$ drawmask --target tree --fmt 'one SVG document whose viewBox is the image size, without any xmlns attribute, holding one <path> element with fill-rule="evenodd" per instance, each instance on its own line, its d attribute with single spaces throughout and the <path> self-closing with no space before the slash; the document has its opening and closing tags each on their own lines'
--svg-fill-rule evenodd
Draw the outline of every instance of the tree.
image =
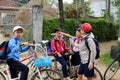
<svg viewBox="0 0 120 80">
<path fill-rule="evenodd" d="M 86 17 L 86 8 L 84 0 L 81 0 L 82 8 L 82 14 L 83 18 Z"/>
<path fill-rule="evenodd" d="M 91 14 L 90 9 L 89 3 L 87 2 L 83 3 L 85 4 L 85 12 L 83 6 L 81 2 L 82 1 L 77 0 L 79 1 L 76 3 L 77 2 L 73 2 L 73 4 L 68 5 L 65 9 L 64 14 L 65 12 L 65 17 L 68 18 L 82 18 L 83 16 L 83 18 L 87 16 L 87 14 Z M 77 9 L 76 10 L 76 6 L 77 4 Z"/>
<path fill-rule="evenodd" d="M 64 26 L 64 17 L 63 4 L 63 0 L 58 0 L 59 6 L 59 12 L 61 25 L 60 27 L 63 28 Z"/>
</svg>

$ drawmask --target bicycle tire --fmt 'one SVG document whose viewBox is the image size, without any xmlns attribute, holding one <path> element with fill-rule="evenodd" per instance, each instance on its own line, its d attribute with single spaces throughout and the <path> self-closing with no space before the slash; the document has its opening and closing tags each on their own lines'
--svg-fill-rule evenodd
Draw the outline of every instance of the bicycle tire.
<svg viewBox="0 0 120 80">
<path fill-rule="evenodd" d="M 0 71 L 0 79 L 3 80 L 7 80 L 5 76 L 3 75 L 5 74 Z"/>
<path fill-rule="evenodd" d="M 96 79 L 94 80 L 103 80 L 103 78 L 101 73 L 95 66 L 94 69 L 94 77 L 92 77 Z"/>
<path fill-rule="evenodd" d="M 118 61 L 116 60 L 114 60 L 108 67 L 105 72 L 104 75 L 104 80 L 108 80 L 112 79 L 115 74 L 116 74 L 118 70 L 120 65 Z"/>
<path fill-rule="evenodd" d="M 44 73 L 44 71 L 46 75 L 46 72 L 50 72 L 49 71 L 53 73 L 57 74 L 58 77 L 61 77 L 58 79 L 52 79 L 52 78 L 48 76 L 47 78 L 44 78 L 44 80 L 59 80 L 63 80 L 63 79 L 62 75 L 55 71 L 56 70 L 46 69 L 42 69 L 44 70 L 39 70 L 41 74 L 43 74 L 45 77 Z M 32 80 L 41 80 L 38 74 L 38 72 L 37 72 L 35 73 L 34 73 L 31 79 Z M 52 75 L 55 76 L 56 76 L 56 75 Z M 49 78 L 50 79 L 48 79 L 48 78 Z"/>
</svg>

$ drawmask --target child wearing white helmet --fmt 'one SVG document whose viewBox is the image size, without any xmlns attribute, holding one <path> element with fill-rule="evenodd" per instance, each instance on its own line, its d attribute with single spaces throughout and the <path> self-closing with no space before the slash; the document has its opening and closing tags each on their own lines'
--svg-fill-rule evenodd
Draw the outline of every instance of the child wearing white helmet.
<svg viewBox="0 0 120 80">
<path fill-rule="evenodd" d="M 20 80 L 27 80 L 28 72 L 29 72 L 29 68 L 25 65 L 20 62 L 19 61 L 20 57 L 20 53 L 23 52 L 27 51 L 29 48 L 30 44 L 28 42 L 24 42 L 22 43 L 26 46 L 24 47 L 22 47 L 20 46 L 21 42 L 20 40 L 22 36 L 22 34 L 24 30 L 25 29 L 20 26 L 15 26 L 13 29 L 13 34 L 14 36 L 9 40 L 8 47 L 10 50 L 10 51 L 7 56 L 7 60 L 6 61 L 9 67 L 11 75 L 11 79 L 17 78 L 18 76 L 18 71 L 22 72 L 21 73 L 21 75 Z"/>
</svg>

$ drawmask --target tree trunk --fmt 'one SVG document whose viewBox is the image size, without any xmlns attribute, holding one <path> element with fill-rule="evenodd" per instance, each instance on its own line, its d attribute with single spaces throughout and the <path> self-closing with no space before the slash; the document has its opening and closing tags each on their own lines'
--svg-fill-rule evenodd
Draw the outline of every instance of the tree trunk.
<svg viewBox="0 0 120 80">
<path fill-rule="evenodd" d="M 82 8 L 82 17 L 85 18 L 86 16 L 86 6 L 84 0 L 81 0 Z"/>
<path fill-rule="evenodd" d="M 59 9 L 60 21 L 61 25 L 60 26 L 63 30 L 64 26 L 64 17 L 63 4 L 63 0 L 58 0 L 59 4 Z"/>
<path fill-rule="evenodd" d="M 33 17 L 32 15 L 33 23 L 33 40 L 35 40 L 36 42 L 40 42 L 38 41 L 42 40 L 42 31 L 43 27 L 42 29 L 43 23 L 43 5 L 33 5 L 32 8 L 32 13 Z"/>
</svg>

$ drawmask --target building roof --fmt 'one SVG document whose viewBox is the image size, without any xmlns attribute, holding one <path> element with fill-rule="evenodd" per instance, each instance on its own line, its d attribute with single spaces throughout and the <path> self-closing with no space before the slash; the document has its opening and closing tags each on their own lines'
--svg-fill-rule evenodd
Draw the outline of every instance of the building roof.
<svg viewBox="0 0 120 80">
<path fill-rule="evenodd" d="M 19 7 L 19 5 L 18 5 L 13 1 L 0 0 L 0 6 L 13 7 Z"/>
</svg>

